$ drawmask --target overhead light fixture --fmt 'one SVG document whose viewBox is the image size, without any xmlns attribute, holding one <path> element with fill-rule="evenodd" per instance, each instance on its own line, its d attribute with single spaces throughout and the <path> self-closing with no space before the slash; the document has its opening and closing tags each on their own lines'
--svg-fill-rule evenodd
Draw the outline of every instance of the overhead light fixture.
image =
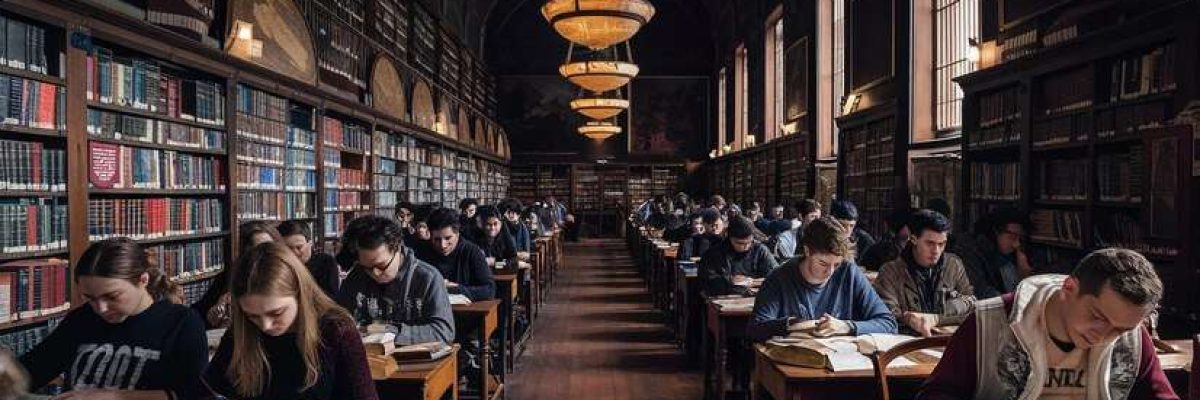
<svg viewBox="0 0 1200 400">
<path fill-rule="evenodd" d="M 610 122 L 604 122 L 592 121 L 578 128 L 579 133 L 591 139 L 601 141 L 617 134 L 621 133 L 622 129 Z"/>
<path fill-rule="evenodd" d="M 624 99 L 617 98 L 595 97 L 583 97 L 571 101 L 570 105 L 572 109 L 594 120 L 602 120 L 614 117 L 629 107 L 629 101 Z"/>
<path fill-rule="evenodd" d="M 636 64 L 619 61 L 583 61 L 579 62 L 570 62 L 559 67 L 560 74 L 576 85 L 595 93 L 601 93 L 617 89 L 625 85 L 638 74 L 640 69 Z"/>
<path fill-rule="evenodd" d="M 655 9 L 648 0 L 549 0 L 542 8 L 543 16 L 561 36 L 572 42 L 597 50 L 606 48 L 629 39 L 654 16 Z"/>
</svg>

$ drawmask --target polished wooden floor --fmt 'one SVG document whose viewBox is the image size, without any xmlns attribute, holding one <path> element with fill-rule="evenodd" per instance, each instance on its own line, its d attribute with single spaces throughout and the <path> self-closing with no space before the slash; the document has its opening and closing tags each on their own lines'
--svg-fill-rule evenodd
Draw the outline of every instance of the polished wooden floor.
<svg viewBox="0 0 1200 400">
<path fill-rule="evenodd" d="M 508 377 L 509 399 L 698 399 L 702 397 L 702 369 L 697 366 L 688 367 L 683 352 L 672 343 L 670 333 L 663 324 L 661 314 L 654 309 L 644 283 L 635 270 L 634 263 L 622 240 L 595 240 L 565 244 L 565 267 L 561 269 L 549 300 L 537 321 L 526 352 L 519 361 L 515 373 Z"/>
</svg>

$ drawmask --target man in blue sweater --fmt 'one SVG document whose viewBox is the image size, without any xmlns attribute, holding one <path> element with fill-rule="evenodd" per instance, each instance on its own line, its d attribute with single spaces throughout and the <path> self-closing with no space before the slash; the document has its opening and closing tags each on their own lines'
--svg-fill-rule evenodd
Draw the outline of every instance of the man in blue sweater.
<svg viewBox="0 0 1200 400">
<path fill-rule="evenodd" d="M 815 336 L 859 335 L 873 333 L 897 333 L 897 322 L 856 264 L 846 259 L 851 247 L 844 227 L 833 218 L 825 217 L 814 221 L 806 227 L 802 242 L 803 254 L 787 262 L 768 276 L 756 298 L 751 321 L 748 327 L 748 336 L 754 341 L 762 341 L 803 329 L 801 322 L 816 321 L 816 327 L 809 332 Z"/>
</svg>

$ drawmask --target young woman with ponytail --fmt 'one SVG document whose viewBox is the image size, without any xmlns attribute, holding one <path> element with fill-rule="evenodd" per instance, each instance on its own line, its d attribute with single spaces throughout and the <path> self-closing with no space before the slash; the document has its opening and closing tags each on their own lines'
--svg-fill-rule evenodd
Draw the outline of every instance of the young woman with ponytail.
<svg viewBox="0 0 1200 400">
<path fill-rule="evenodd" d="M 222 340 L 204 377 L 214 392 L 231 399 L 378 400 L 360 335 L 349 313 L 326 295 L 293 251 L 278 243 L 264 243 L 244 251 L 230 274 L 230 284 L 232 319 L 230 328 Z"/>
<path fill-rule="evenodd" d="M 128 238 L 117 238 L 94 243 L 84 253 L 74 269 L 75 289 L 89 305 L 72 310 L 54 331 L 34 349 L 23 356 L 20 361 L 28 369 L 32 388 L 40 388 L 62 374 L 66 392 L 55 399 L 202 399 L 211 397 L 211 393 L 202 382 L 201 375 L 207 366 L 207 343 L 202 319 L 190 308 L 177 304 L 179 290 L 151 260 L 143 247 Z"/>
</svg>

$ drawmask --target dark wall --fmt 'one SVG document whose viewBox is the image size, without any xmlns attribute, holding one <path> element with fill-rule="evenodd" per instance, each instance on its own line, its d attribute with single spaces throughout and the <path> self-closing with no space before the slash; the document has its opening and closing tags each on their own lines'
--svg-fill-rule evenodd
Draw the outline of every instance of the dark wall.
<svg viewBox="0 0 1200 400">
<path fill-rule="evenodd" d="M 568 103 L 579 91 L 556 72 L 565 59 L 569 43 L 555 32 L 540 14 L 541 1 L 517 0 L 498 0 L 488 14 L 483 37 L 484 58 L 498 82 L 499 121 L 509 135 L 515 163 L 560 161 L 577 162 L 599 159 L 634 162 L 679 162 L 704 158 L 711 146 L 711 121 L 715 119 L 708 108 L 710 92 L 679 89 L 679 93 L 698 93 L 699 98 L 685 99 L 688 104 L 705 104 L 704 108 L 678 107 L 682 114 L 672 117 L 691 121 L 695 132 L 687 134 L 689 140 L 670 154 L 653 155 L 630 153 L 628 131 L 598 143 L 578 135 L 575 129 L 585 121 L 570 109 Z M 708 85 L 707 78 L 711 76 L 715 59 L 713 34 L 706 9 L 698 4 L 698 0 L 652 0 L 657 14 L 631 41 L 633 58 L 641 69 L 639 77 L 700 79 L 703 85 Z M 621 124 L 628 129 L 630 112 L 622 113 Z M 632 109 L 647 106 L 634 103 Z"/>
</svg>

